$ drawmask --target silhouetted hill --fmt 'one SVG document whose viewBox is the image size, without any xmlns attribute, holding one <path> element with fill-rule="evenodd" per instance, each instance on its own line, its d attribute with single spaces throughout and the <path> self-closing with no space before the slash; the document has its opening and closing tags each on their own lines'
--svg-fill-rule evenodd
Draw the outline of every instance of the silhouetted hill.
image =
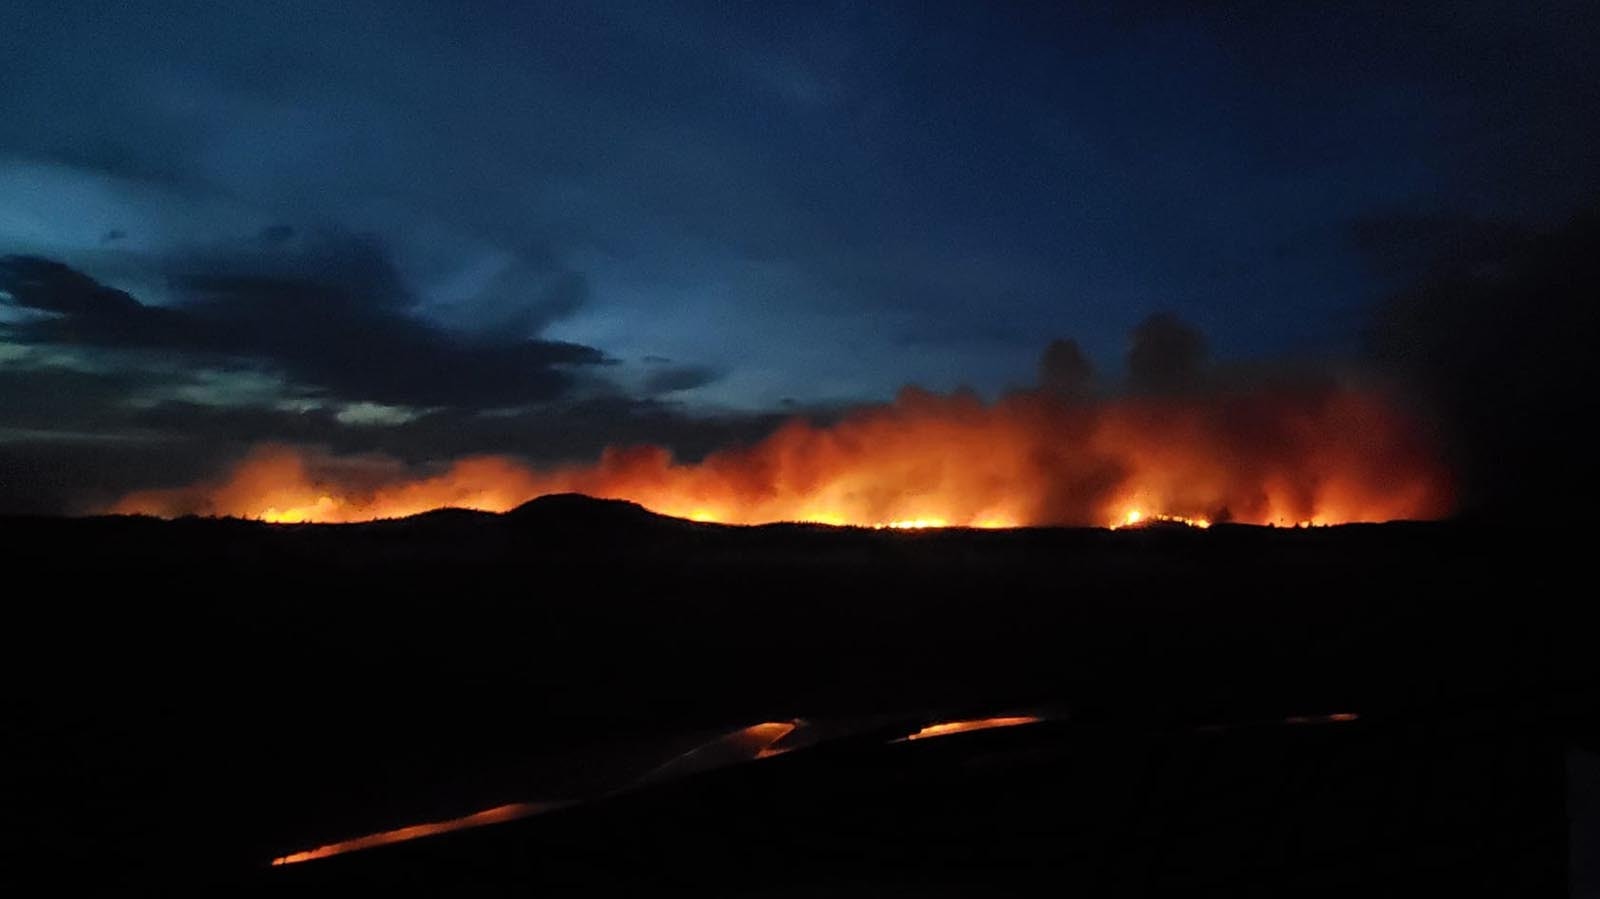
<svg viewBox="0 0 1600 899">
<path fill-rule="evenodd" d="M 519 528 L 577 530 L 592 532 L 659 527 L 681 524 L 682 520 L 656 514 L 631 501 L 596 498 L 576 493 L 542 495 L 504 513 L 507 520 Z"/>
<path fill-rule="evenodd" d="M 468 509 L 449 507 L 427 511 L 401 520 L 439 524 L 475 524 L 494 518 L 494 513 Z"/>
</svg>

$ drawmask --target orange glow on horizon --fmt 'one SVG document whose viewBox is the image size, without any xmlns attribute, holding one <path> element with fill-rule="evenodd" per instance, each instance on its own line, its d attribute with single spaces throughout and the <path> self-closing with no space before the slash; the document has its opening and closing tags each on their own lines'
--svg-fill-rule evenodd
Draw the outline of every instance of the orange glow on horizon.
<svg viewBox="0 0 1600 899">
<path fill-rule="evenodd" d="M 595 463 L 538 467 L 507 456 L 476 456 L 420 470 L 380 456 L 332 456 L 311 448 L 261 445 L 219 480 L 125 495 L 108 512 L 234 516 L 278 523 L 347 522 L 404 517 L 444 507 L 503 512 L 541 495 L 570 492 L 633 501 L 657 513 L 706 523 L 749 524 L 792 522 L 905 530 L 947 527 L 1000 528 L 1051 525 L 1120 527 L 1170 521 L 1203 528 L 1220 521 L 1287 526 L 1441 517 L 1450 511 L 1450 482 L 1436 455 L 1397 408 L 1372 391 L 1324 386 L 1244 390 L 1201 397 L 1150 397 L 1077 403 L 1026 391 L 987 404 L 968 394 L 939 395 L 909 388 L 892 404 L 860 410 L 829 427 L 794 419 L 755 445 L 718 450 L 696 463 L 680 462 L 660 446 L 609 447 Z"/>
<path fill-rule="evenodd" d="M 1120 522 L 1109 525 L 1112 530 L 1152 525 L 1159 523 L 1181 524 L 1200 529 L 1208 529 L 1211 525 L 1210 519 L 1202 517 L 1190 517 L 1160 513 L 1145 514 L 1142 510 L 1134 509 L 1128 512 Z"/>
<path fill-rule="evenodd" d="M 325 845 L 273 859 L 270 864 L 276 866 L 295 864 L 444 833 L 511 821 L 555 808 L 560 803 L 513 803 L 492 808 L 462 817 L 404 827 Z"/>
<path fill-rule="evenodd" d="M 1035 716 L 1012 716 L 942 722 L 924 727 L 896 742 L 911 741 L 967 732 L 1037 723 L 1043 719 Z"/>
</svg>

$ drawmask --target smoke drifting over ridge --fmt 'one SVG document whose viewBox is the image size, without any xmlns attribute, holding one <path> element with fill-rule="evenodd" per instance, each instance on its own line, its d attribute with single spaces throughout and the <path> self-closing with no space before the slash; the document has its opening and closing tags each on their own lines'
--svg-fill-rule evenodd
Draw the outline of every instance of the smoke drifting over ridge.
<svg viewBox="0 0 1600 899">
<path fill-rule="evenodd" d="M 1435 452 L 1404 412 L 1376 389 L 1325 376 L 1222 376 L 1205 369 L 1205 340 L 1171 316 L 1156 316 L 1136 329 L 1128 358 L 1130 391 L 1118 396 L 1094 396 L 1087 360 L 1068 342 L 1051 343 L 1040 362 L 1041 385 L 986 402 L 965 391 L 942 395 L 907 386 L 891 404 L 859 409 L 827 427 L 796 418 L 754 445 L 721 449 L 692 464 L 679 462 L 660 446 L 611 447 L 593 464 L 535 467 L 509 456 L 474 456 L 423 472 L 377 457 L 339 458 L 308 448 L 263 445 L 220 480 L 126 495 L 111 511 L 162 514 L 234 515 L 280 521 L 351 521 L 407 515 L 445 506 L 501 511 L 543 494 L 569 492 L 631 500 L 658 512 L 705 521 L 747 524 L 784 521 L 873 526 L 1107 525 L 1160 514 L 1209 521 L 1291 524 L 1439 517 L 1450 512 L 1452 488 Z"/>
</svg>

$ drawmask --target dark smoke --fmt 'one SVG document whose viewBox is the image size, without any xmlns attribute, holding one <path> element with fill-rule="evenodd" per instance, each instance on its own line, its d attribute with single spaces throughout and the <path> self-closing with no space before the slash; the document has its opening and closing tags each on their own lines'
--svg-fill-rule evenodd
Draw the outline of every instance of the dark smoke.
<svg viewBox="0 0 1600 899">
<path fill-rule="evenodd" d="M 1499 241 L 1484 241 L 1485 228 L 1471 229 L 1472 238 L 1445 242 L 1411 285 L 1387 299 L 1378 310 L 1371 336 L 1372 349 L 1382 364 L 1412 386 L 1426 406 L 1436 414 L 1461 482 L 1463 513 L 1526 520 L 1590 516 L 1595 447 L 1589 435 L 1600 337 L 1600 213 L 1590 212 L 1543 236 L 1498 228 Z"/>
<path fill-rule="evenodd" d="M 1198 330 L 1169 313 L 1158 313 L 1146 319 L 1134 330 L 1127 360 L 1130 386 L 1139 392 L 1175 392 L 1197 387 L 1201 381 L 1208 355 L 1206 339 Z"/>
<path fill-rule="evenodd" d="M 1076 341 L 1068 339 L 1057 339 L 1048 344 L 1040 358 L 1038 374 L 1038 382 L 1040 389 L 1048 393 L 1065 397 L 1082 397 L 1088 395 L 1092 389 L 1094 375 L 1093 366 Z"/>
</svg>

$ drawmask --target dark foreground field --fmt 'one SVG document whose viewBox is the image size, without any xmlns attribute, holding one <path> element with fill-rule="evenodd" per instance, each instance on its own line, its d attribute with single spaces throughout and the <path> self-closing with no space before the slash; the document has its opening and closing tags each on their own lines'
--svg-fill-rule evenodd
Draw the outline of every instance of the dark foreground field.
<svg viewBox="0 0 1600 899">
<path fill-rule="evenodd" d="M 635 508 L 558 496 L 503 516 L 448 512 L 368 526 L 274 526 L 234 521 L 0 519 L 4 558 L 6 803 L 21 833 L 4 848 L 6 879 L 48 872 L 61 893 L 75 887 L 363 893 L 642 891 L 677 885 L 699 893 L 932 895 L 1091 886 L 1095 895 L 1206 891 L 1284 895 L 1359 893 L 1390 886 L 1510 895 L 1564 895 L 1569 873 L 1569 755 L 1595 743 L 1597 686 L 1580 559 L 1528 531 L 1463 524 L 1358 526 L 1305 531 L 1258 528 L 883 532 L 801 527 L 721 528 L 655 518 Z M 272 870 L 271 858 L 351 836 L 519 801 L 594 798 L 722 732 L 797 717 L 834 726 L 840 740 L 512 823 Z M 897 726 L 994 713 L 1039 715 L 1040 724 L 908 743 L 887 743 Z"/>
</svg>

